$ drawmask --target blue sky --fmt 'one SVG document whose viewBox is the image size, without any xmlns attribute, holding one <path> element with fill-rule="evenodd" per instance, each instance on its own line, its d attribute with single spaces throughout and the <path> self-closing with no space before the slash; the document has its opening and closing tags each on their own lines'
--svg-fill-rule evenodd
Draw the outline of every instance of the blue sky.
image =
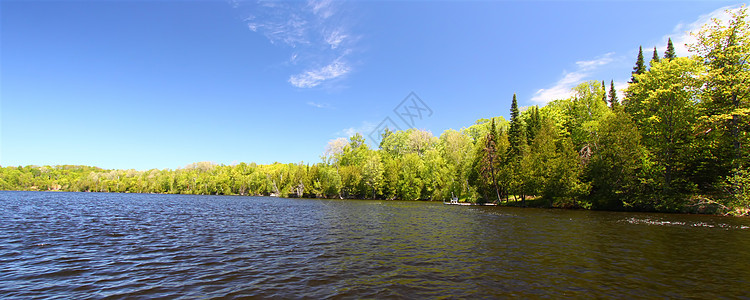
<svg viewBox="0 0 750 300">
<path fill-rule="evenodd" d="M 408 128 L 393 110 L 413 91 L 433 113 L 414 120 L 415 127 L 432 131 L 437 136 L 446 129 L 468 127 L 480 118 L 507 116 L 513 93 L 517 93 L 520 106 L 542 104 L 565 95 L 573 85 L 589 79 L 615 81 L 619 89 L 626 87 L 639 45 L 643 45 L 647 59 L 655 45 L 663 55 L 667 37 L 674 39 L 679 55 L 685 55 L 686 31 L 693 30 L 726 8 L 739 6 L 737 1 L 648 2 L 644 1 L 486 1 L 465 2 L 391 1 L 385 2 L 293 1 L 1 1 L 0 6 L 1 21 L 0 68 L 0 162 L 1 166 L 75 164 L 124 169 L 178 168 L 199 160 L 227 164 L 242 162 L 317 162 L 329 140 L 359 132 L 367 137 L 382 120 L 390 118 L 402 128 Z"/>
</svg>

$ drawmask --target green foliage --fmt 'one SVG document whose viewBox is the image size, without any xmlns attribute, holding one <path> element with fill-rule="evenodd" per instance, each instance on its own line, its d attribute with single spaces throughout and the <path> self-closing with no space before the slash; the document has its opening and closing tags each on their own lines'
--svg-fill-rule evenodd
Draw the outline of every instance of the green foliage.
<svg viewBox="0 0 750 300">
<path fill-rule="evenodd" d="M 402 157 L 401 167 L 398 173 L 398 177 L 396 195 L 398 199 L 409 200 L 420 200 L 423 184 L 421 175 L 424 164 L 418 154 L 414 153 L 408 153 Z"/>
<path fill-rule="evenodd" d="M 635 201 L 642 201 L 641 184 L 638 178 L 642 177 L 642 172 L 647 155 L 646 149 L 642 144 L 639 130 L 628 114 L 621 112 L 616 112 L 604 118 L 599 125 L 600 136 L 598 141 L 599 149 L 593 156 L 586 169 L 586 176 L 592 183 L 591 195 L 595 208 L 608 209 L 621 209 Z"/>
<path fill-rule="evenodd" d="M 559 196 L 556 189 L 552 183 L 556 174 L 557 161 L 560 156 L 556 144 L 560 138 L 557 133 L 551 120 L 546 118 L 540 122 L 539 129 L 532 142 L 530 154 L 527 159 L 528 168 L 529 168 L 528 192 L 533 195 L 542 195 L 550 201 L 550 206 L 553 198 Z"/>
<path fill-rule="evenodd" d="M 660 185 L 664 194 L 670 196 L 676 193 L 685 193 L 690 181 L 685 172 L 685 162 L 690 159 L 686 154 L 694 136 L 691 124 L 695 123 L 697 116 L 696 105 L 702 84 L 698 79 L 700 75 L 699 63 L 693 59 L 683 57 L 656 63 L 649 72 L 637 76 L 638 83 L 630 85 L 628 89 L 641 96 L 640 107 L 631 113 L 643 134 L 645 146 L 654 154 L 656 164 L 662 169 L 662 181 Z"/>
<path fill-rule="evenodd" d="M 384 176 L 384 169 L 379 152 L 371 151 L 364 161 L 364 165 L 362 168 L 362 181 L 366 187 L 363 196 L 369 196 L 374 199 L 381 194 Z"/>
<path fill-rule="evenodd" d="M 727 176 L 724 187 L 727 189 L 727 192 L 730 196 L 728 204 L 730 207 L 734 208 L 734 213 L 738 215 L 750 215 L 750 169 L 744 168 L 746 169 L 738 169 L 732 170 L 731 175 Z"/>
<path fill-rule="evenodd" d="M 595 139 L 597 124 L 600 119 L 610 112 L 606 104 L 599 100 L 604 92 L 599 87 L 597 81 L 588 81 L 577 86 L 573 89 L 575 94 L 572 98 L 554 103 L 553 105 L 559 105 L 564 115 L 564 127 L 571 137 L 574 147 L 580 151 L 588 152 L 595 145 L 592 141 Z"/>
<path fill-rule="evenodd" d="M 444 132 L 440 137 L 440 149 L 443 160 L 445 162 L 446 182 L 449 190 L 445 192 L 460 198 L 470 192 L 469 175 L 472 168 L 472 163 L 474 159 L 474 152 L 472 151 L 473 143 L 470 136 L 451 129 Z M 447 193 L 442 199 L 446 199 Z"/>
<path fill-rule="evenodd" d="M 548 197 L 554 198 L 554 205 L 562 207 L 578 207 L 588 209 L 592 207 L 590 200 L 585 195 L 589 194 L 590 187 L 590 183 L 582 181 L 582 162 L 581 158 L 573 145 L 572 140 L 568 137 L 562 137 L 557 144 L 557 148 L 558 156 L 554 165 L 554 171 L 550 180 L 547 184 L 545 194 Z"/>
<path fill-rule="evenodd" d="M 496 201 L 500 201 L 501 197 L 496 175 L 502 159 L 502 149 L 498 143 L 500 138 L 493 118 L 490 123 L 490 129 L 486 136 L 483 139 L 482 143 L 478 143 L 478 150 L 477 157 L 481 159 L 478 164 L 479 169 L 481 176 L 482 190 L 485 191 L 484 196 L 486 200 L 492 199 L 490 191 L 494 191 Z"/>
<path fill-rule="evenodd" d="M 421 175 L 423 186 L 421 194 L 422 198 L 427 200 L 438 199 L 442 200 L 451 198 L 451 187 L 449 183 L 451 180 L 450 170 L 440 151 L 436 148 L 432 148 L 427 150 L 423 157 L 423 167 Z"/>
<path fill-rule="evenodd" d="M 720 148 L 731 148 L 731 152 L 720 155 L 719 160 L 728 169 L 738 170 L 748 165 L 748 144 L 750 137 L 747 133 L 750 129 L 750 61 L 750 29 L 747 22 L 747 8 L 744 7 L 732 13 L 732 17 L 727 23 L 716 19 L 695 35 L 697 42 L 689 47 L 700 56 L 706 71 L 703 75 L 702 80 L 706 86 L 700 107 L 702 112 L 701 123 L 701 129 L 713 131 Z"/>
<path fill-rule="evenodd" d="M 326 198 L 331 198 L 339 196 L 340 194 L 342 184 L 342 180 L 340 175 L 334 167 L 328 166 L 322 166 L 319 175 L 320 175 L 316 183 L 317 183 L 319 188 L 320 194 L 319 196 Z"/>
</svg>

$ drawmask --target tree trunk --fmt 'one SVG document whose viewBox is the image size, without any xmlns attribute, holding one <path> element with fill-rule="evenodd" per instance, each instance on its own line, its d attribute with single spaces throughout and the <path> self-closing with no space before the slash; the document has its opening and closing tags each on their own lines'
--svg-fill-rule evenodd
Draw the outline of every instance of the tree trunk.
<svg viewBox="0 0 750 300">
<path fill-rule="evenodd" d="M 494 167 L 492 165 L 490 166 L 492 178 L 497 197 L 497 202 L 498 204 L 501 200 L 499 188 L 496 180 L 495 177 Z M 490 160 L 491 162 L 492 164 L 492 160 Z"/>
</svg>

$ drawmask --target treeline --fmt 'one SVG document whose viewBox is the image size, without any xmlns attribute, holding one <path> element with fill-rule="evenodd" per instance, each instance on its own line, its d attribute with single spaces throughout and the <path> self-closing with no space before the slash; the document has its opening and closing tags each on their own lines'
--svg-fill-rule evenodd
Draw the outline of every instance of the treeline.
<svg viewBox="0 0 750 300">
<path fill-rule="evenodd" d="M 750 214 L 750 176 L 748 156 L 750 101 L 750 40 L 746 8 L 733 11 L 733 18 L 727 23 L 716 21 L 695 34 L 696 43 L 690 46 L 692 57 L 677 57 L 670 38 L 663 58 L 655 50 L 648 64 L 640 50 L 624 99 L 619 100 L 612 80 L 608 91 L 604 81 L 585 82 L 574 88 L 574 97 L 520 111 L 514 94 L 509 121 L 499 117 L 478 120 L 475 124 L 459 131 L 448 129 L 438 137 L 425 130 L 386 131 L 377 149 L 371 149 L 361 135 L 330 141 L 320 163 L 219 165 L 203 162 L 175 170 L 106 170 L 82 166 L 0 167 L 0 189 L 200 194 L 271 195 L 298 197 L 422 200 L 444 200 L 455 196 L 470 202 L 516 202 L 525 206 L 527 198 L 548 206 L 659 211 L 687 211 L 709 207 L 737 215 Z"/>
</svg>

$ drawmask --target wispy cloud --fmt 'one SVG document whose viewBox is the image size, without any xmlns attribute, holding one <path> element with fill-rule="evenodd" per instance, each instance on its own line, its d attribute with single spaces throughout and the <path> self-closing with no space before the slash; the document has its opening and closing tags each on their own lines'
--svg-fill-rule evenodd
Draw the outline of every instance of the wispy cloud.
<svg viewBox="0 0 750 300">
<path fill-rule="evenodd" d="M 343 33 L 338 29 L 336 29 L 326 35 L 325 40 L 325 41 L 329 46 L 330 44 L 331 49 L 335 49 L 338 48 L 341 43 L 345 41 L 348 37 L 347 35 Z"/>
<path fill-rule="evenodd" d="M 291 74 L 288 80 L 290 84 L 298 88 L 312 88 L 341 77 L 353 71 L 353 67 L 349 60 L 358 38 L 350 31 L 350 23 L 343 15 L 339 13 L 344 2 L 329 0 L 311 0 L 307 2 L 295 1 L 273 1 L 262 0 L 249 3 L 244 3 L 251 7 L 251 12 L 245 20 L 249 29 L 266 37 L 272 44 L 291 49 L 288 64 Z M 232 6 L 239 6 L 235 1 Z"/>
<path fill-rule="evenodd" d="M 311 0 L 307 2 L 308 6 L 312 9 L 313 13 L 319 16 L 324 19 L 328 18 L 334 14 L 334 9 L 332 5 L 332 0 L 322 0 L 314 1 L 316 0 Z"/>
<path fill-rule="evenodd" d="M 614 52 L 610 52 L 594 59 L 593 60 L 581 61 L 576 62 L 576 69 L 571 72 L 563 72 L 563 77 L 550 87 L 537 90 L 531 100 L 533 102 L 540 104 L 545 104 L 553 100 L 567 98 L 571 96 L 573 87 L 589 77 L 600 68 L 609 64 L 614 61 Z"/>
<path fill-rule="evenodd" d="M 348 73 L 351 69 L 349 65 L 340 59 L 337 59 L 326 66 L 305 71 L 299 74 L 292 75 L 289 79 L 289 81 L 293 86 L 301 88 L 309 88 L 317 86 L 322 83 L 322 82 L 340 77 Z"/>
<path fill-rule="evenodd" d="M 303 17 L 292 13 L 287 20 L 281 21 L 266 21 L 254 16 L 249 17 L 245 20 L 248 22 L 248 28 L 253 31 L 261 33 L 268 38 L 270 42 L 276 44 L 281 43 L 293 47 L 297 47 L 302 45 L 311 44 L 307 37 L 308 23 Z"/>
<path fill-rule="evenodd" d="M 576 64 L 580 70 L 586 72 L 595 70 L 595 69 L 608 64 L 613 61 L 612 57 L 614 54 L 614 52 L 611 52 L 593 60 L 585 61 L 580 61 L 576 62 Z"/>
<path fill-rule="evenodd" d="M 349 137 L 353 136 L 357 133 L 359 133 L 364 136 L 366 136 L 371 132 L 374 130 L 377 125 L 377 124 L 365 121 L 363 121 L 361 125 L 358 127 L 352 127 L 344 129 L 336 133 L 337 136 L 342 136 Z"/>
<path fill-rule="evenodd" d="M 308 104 L 307 105 L 314 107 L 323 109 L 324 108 L 330 108 L 330 105 L 326 103 L 319 103 L 311 101 L 310 101 L 306 103 Z"/>
</svg>

